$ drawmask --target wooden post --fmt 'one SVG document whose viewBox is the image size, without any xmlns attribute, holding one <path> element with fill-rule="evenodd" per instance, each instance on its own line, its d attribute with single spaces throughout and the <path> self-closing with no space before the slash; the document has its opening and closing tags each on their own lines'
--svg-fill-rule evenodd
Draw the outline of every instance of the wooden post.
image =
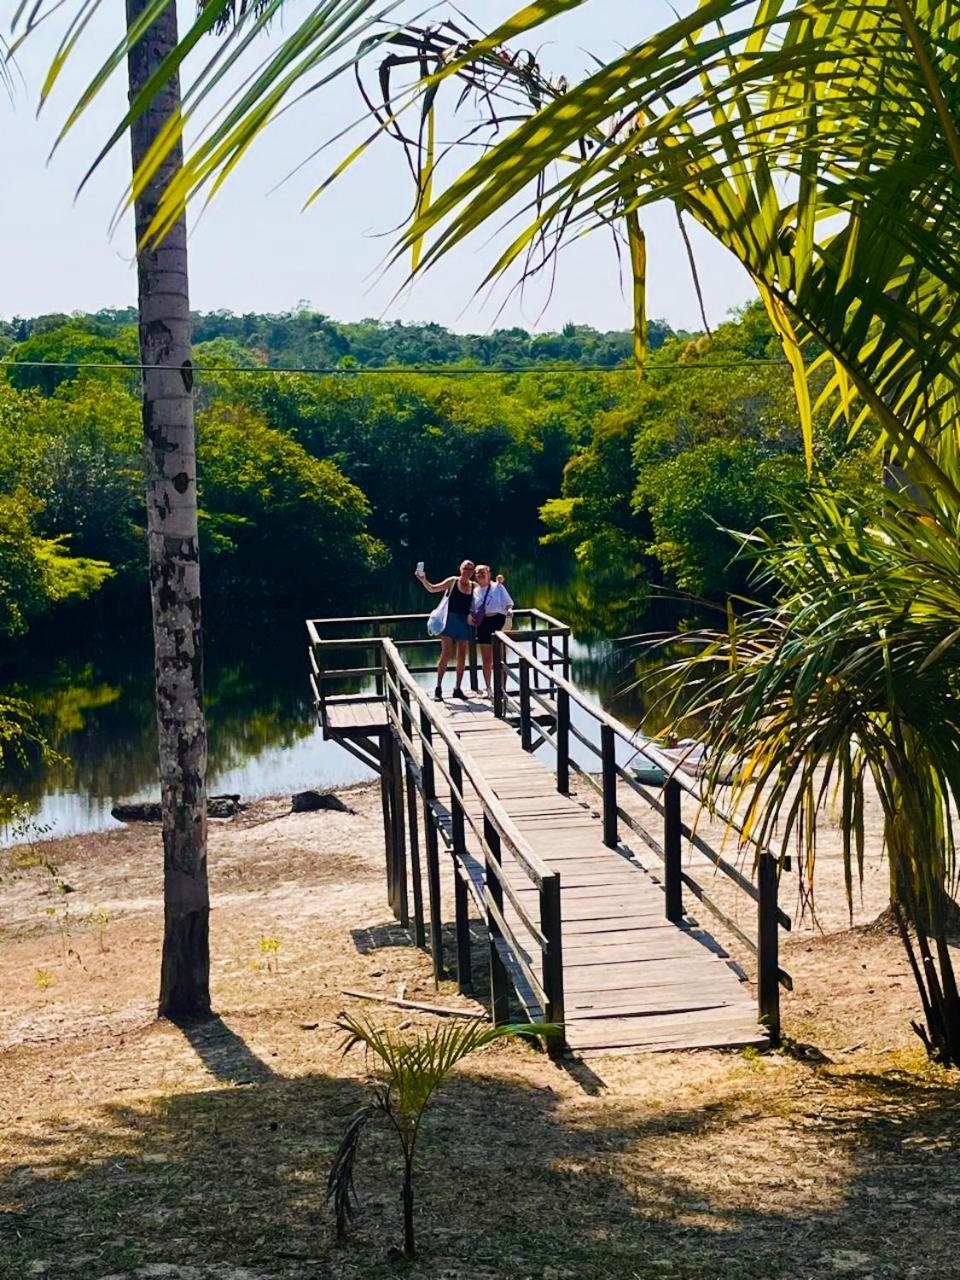
<svg viewBox="0 0 960 1280">
<path fill-rule="evenodd" d="M 506 710 L 504 693 L 505 679 L 504 666 L 507 652 L 506 647 L 501 639 L 496 634 L 493 638 L 492 654 L 493 658 L 493 683 L 494 695 L 493 702 L 495 718 L 504 719 Z"/>
<path fill-rule="evenodd" d="M 320 647 L 314 648 L 311 642 L 308 652 L 312 657 L 317 670 L 315 678 L 318 696 L 318 716 L 321 727 L 326 731 L 326 681 L 323 677 L 324 673 L 322 662 L 323 651 Z"/>
<path fill-rule="evenodd" d="M 543 983 L 546 999 L 544 1017 L 547 1022 L 562 1024 L 565 1016 L 564 999 L 560 879 L 556 872 L 543 879 L 540 889 L 540 919 L 541 929 L 546 939 L 546 946 L 542 958 Z M 551 1057 L 561 1057 L 565 1051 L 564 1036 L 550 1038 L 548 1048 Z"/>
<path fill-rule="evenodd" d="M 415 945 L 422 948 L 425 946 L 425 935 L 418 827 L 416 787 L 412 770 L 413 762 L 405 753 L 405 772 L 409 852 L 414 908 L 414 927 Z M 413 722 L 410 710 L 410 694 L 406 690 L 402 697 L 401 719 L 404 732 L 408 740 L 412 743 L 413 735 Z"/>
<path fill-rule="evenodd" d="M 491 914 L 488 921 L 491 1000 L 491 1018 L 494 1025 L 498 1026 L 509 1022 L 509 979 L 497 945 L 502 932 Z M 487 860 L 494 863 L 498 871 L 502 861 L 500 835 L 486 813 L 484 819 L 484 839 L 487 846 Z M 487 890 L 497 909 L 503 913 L 503 890 L 495 870 L 490 870 L 485 877 Z"/>
<path fill-rule="evenodd" d="M 392 802 L 393 791 L 391 778 L 392 754 L 390 747 L 391 736 L 389 730 L 380 730 L 378 734 L 379 750 L 381 765 L 380 782 L 384 829 L 387 899 L 389 907 L 396 913 L 396 900 L 393 871 L 394 863 L 393 851 Z"/>
<path fill-rule="evenodd" d="M 375 687 L 377 695 L 382 698 L 384 695 L 385 684 L 384 677 L 384 652 L 382 644 L 377 644 L 374 649 L 376 665 L 380 668 L 375 677 Z M 373 635 L 379 639 L 382 635 L 382 624 L 378 622 L 374 624 Z"/>
<path fill-rule="evenodd" d="M 533 634 L 530 641 L 531 649 L 531 654 L 534 659 L 539 659 L 539 637 L 536 633 L 538 628 L 538 619 L 534 613 L 531 617 L 531 629 Z M 538 669 L 533 669 L 533 683 L 534 687 L 538 692 L 541 688 L 541 675 Z"/>
<path fill-rule="evenodd" d="M 443 949 L 438 833 L 431 805 L 436 796 L 434 762 L 429 750 L 432 746 L 432 726 L 426 711 L 420 710 L 420 730 L 423 747 L 422 756 L 423 812 L 426 852 L 428 895 L 430 915 L 431 952 L 436 984 L 445 976 Z"/>
<path fill-rule="evenodd" d="M 674 923 L 679 923 L 683 917 L 681 866 L 682 839 L 681 790 L 679 783 L 674 779 L 668 779 L 664 787 L 664 843 L 666 918 Z"/>
<path fill-rule="evenodd" d="M 479 692 L 478 661 L 478 655 L 475 630 L 471 628 L 471 636 L 469 642 L 469 687 L 474 692 Z"/>
<path fill-rule="evenodd" d="M 556 781 L 557 791 L 562 794 L 569 794 L 570 760 L 569 749 L 570 727 L 570 705 L 569 694 L 566 689 L 558 688 L 556 692 L 557 708 L 557 754 Z"/>
<path fill-rule="evenodd" d="M 570 680 L 570 661 L 569 648 L 570 634 L 568 629 L 562 636 L 562 648 L 563 658 L 562 673 L 565 679 Z"/>
<path fill-rule="evenodd" d="M 532 734 L 530 688 L 530 668 L 521 655 L 519 670 L 519 691 L 521 743 L 524 750 L 528 752 L 532 751 Z"/>
<path fill-rule="evenodd" d="M 414 908 L 414 929 L 415 945 L 421 948 L 425 948 L 426 943 L 420 858 L 416 787 L 412 772 L 408 763 L 406 781 L 409 836 L 409 848 Z"/>
<path fill-rule="evenodd" d="M 469 910 L 468 891 L 462 875 L 465 846 L 464 814 L 461 800 L 454 790 L 462 795 L 462 771 L 460 763 L 451 749 L 448 756 L 451 784 L 451 799 L 450 804 L 453 850 L 458 987 L 462 994 L 472 994 L 471 947 L 469 928 Z"/>
<path fill-rule="evenodd" d="M 396 903 L 395 914 L 404 928 L 409 927 L 409 921 L 404 804 L 404 772 L 403 755 L 399 741 L 395 734 L 391 734 L 392 774 L 391 781 L 392 785 L 394 876 Z"/>
<path fill-rule="evenodd" d="M 615 736 L 612 727 L 602 723 L 601 728 L 603 816 L 603 839 L 606 846 L 616 850 L 618 844 L 616 749 Z"/>
<path fill-rule="evenodd" d="M 780 1044 L 780 1021 L 778 890 L 778 869 L 776 860 L 772 854 L 765 852 L 760 854 L 758 865 L 758 1004 L 760 1021 L 767 1028 L 772 1045 Z"/>
</svg>

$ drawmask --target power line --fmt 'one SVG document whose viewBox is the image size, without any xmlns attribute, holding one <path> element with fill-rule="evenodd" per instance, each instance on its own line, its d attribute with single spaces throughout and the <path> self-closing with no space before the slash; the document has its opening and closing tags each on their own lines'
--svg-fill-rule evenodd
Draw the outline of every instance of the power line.
<svg viewBox="0 0 960 1280">
<path fill-rule="evenodd" d="M 218 366 L 191 365 L 191 373 L 209 373 L 248 376 L 267 376 L 277 374 L 324 376 L 340 375 L 351 376 L 370 374 L 414 374 L 442 377 L 502 376 L 514 374 L 567 375 L 590 373 L 620 374 L 634 372 L 630 366 L 511 366 L 507 367 L 409 366 L 322 366 L 318 367 Z M 121 363 L 0 359 L 0 367 L 8 367 L 139 372 L 145 370 L 183 373 L 181 365 L 147 365 L 140 363 Z M 786 360 L 761 358 L 724 362 L 695 361 L 689 364 L 675 364 L 652 367 L 651 372 L 695 371 L 701 369 L 754 368 L 760 366 L 790 367 Z"/>
</svg>

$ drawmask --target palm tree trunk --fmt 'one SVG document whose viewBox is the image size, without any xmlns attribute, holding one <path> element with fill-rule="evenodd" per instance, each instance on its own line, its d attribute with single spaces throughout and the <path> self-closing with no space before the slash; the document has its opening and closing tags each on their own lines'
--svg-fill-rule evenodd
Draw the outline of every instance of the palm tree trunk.
<svg viewBox="0 0 960 1280">
<path fill-rule="evenodd" d="M 203 672 L 191 346 L 185 217 L 180 218 L 160 245 L 144 249 L 141 241 L 166 186 L 183 164 L 179 144 L 134 202 L 138 251 L 138 292 L 149 556 L 155 650 L 159 764 L 163 818 L 165 924 L 158 1014 L 176 1019 L 202 1016 L 210 1010 L 209 981 L 206 784 L 207 747 L 203 705 Z M 172 0 L 128 56 L 128 73 L 131 99 L 178 43 L 176 3 Z M 180 108 L 179 77 L 173 76 L 131 128 L 132 159 L 135 170 L 167 120 Z M 145 0 L 125 0 L 128 27 L 146 10 Z"/>
<path fill-rule="evenodd" d="M 404 1176 L 402 1194 L 404 1229 L 404 1253 L 407 1258 L 411 1259 L 416 1256 L 414 1220 L 413 1163 L 412 1154 L 405 1154 Z"/>
</svg>

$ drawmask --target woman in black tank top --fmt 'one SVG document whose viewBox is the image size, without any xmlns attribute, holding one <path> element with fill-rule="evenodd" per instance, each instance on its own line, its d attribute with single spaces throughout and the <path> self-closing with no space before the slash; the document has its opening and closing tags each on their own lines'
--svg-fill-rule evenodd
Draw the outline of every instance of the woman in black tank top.
<svg viewBox="0 0 960 1280">
<path fill-rule="evenodd" d="M 447 617 L 441 637 L 441 653 L 437 668 L 437 681 L 434 698 L 438 701 L 443 701 L 442 680 L 455 649 L 456 656 L 456 675 L 453 697 L 466 700 L 461 687 L 467 656 L 467 645 L 472 633 L 468 618 L 472 609 L 474 561 L 465 560 L 460 564 L 459 575 L 450 576 L 438 583 L 430 583 L 424 574 L 419 573 L 415 575 L 427 591 L 434 593 L 447 592 Z"/>
</svg>

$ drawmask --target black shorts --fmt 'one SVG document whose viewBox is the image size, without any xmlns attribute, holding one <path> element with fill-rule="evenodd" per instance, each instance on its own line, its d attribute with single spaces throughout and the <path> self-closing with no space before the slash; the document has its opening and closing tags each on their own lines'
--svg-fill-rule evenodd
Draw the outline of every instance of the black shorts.
<svg viewBox="0 0 960 1280">
<path fill-rule="evenodd" d="M 491 644 L 493 635 L 497 631 L 502 630 L 506 620 L 506 614 L 487 614 L 476 630 L 476 641 L 481 644 Z"/>
</svg>

